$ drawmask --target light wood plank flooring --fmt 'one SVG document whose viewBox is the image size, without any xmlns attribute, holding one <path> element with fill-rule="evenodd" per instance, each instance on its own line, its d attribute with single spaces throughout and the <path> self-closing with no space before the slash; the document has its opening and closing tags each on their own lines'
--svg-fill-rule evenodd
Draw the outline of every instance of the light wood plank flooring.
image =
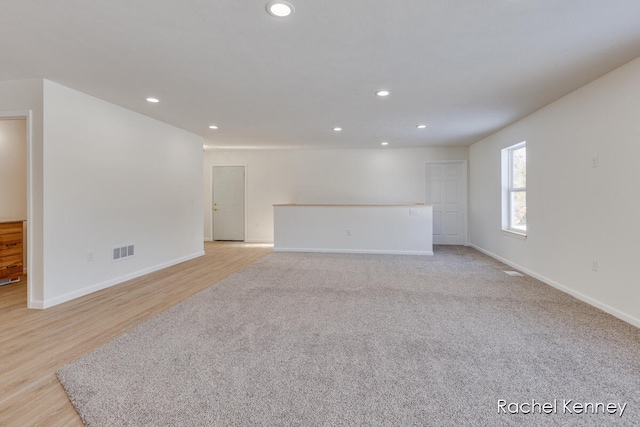
<svg viewBox="0 0 640 427">
<path fill-rule="evenodd" d="M 206 242 L 204 256 L 127 282 L 45 310 L 27 310 L 26 305 L 26 282 L 0 286 L 0 426 L 82 426 L 80 419 L 55 375 L 57 369 L 105 343 L 131 328 L 243 268 L 272 251 L 270 246 L 227 242 Z"/>
</svg>

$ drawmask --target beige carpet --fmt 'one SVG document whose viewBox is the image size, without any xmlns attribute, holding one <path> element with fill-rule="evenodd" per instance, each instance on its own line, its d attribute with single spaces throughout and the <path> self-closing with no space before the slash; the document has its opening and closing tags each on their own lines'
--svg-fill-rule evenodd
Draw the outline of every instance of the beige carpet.
<svg viewBox="0 0 640 427">
<path fill-rule="evenodd" d="M 640 330 L 528 277 L 511 277 L 503 272 L 509 268 L 467 247 L 437 247 L 434 257 L 274 253 L 57 371 L 58 376 L 85 423 L 92 426 L 335 426 L 391 426 L 424 425 L 442 426 L 549 425 L 640 425 Z M 600 404 L 627 404 L 621 417 L 619 405 L 615 414 Z M 576 404 L 588 404 L 586 413 L 576 413 Z"/>
</svg>

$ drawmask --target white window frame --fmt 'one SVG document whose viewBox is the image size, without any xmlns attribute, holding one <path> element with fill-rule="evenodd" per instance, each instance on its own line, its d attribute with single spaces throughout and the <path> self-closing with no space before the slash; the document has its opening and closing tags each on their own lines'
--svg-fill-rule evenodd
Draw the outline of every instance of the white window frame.
<svg viewBox="0 0 640 427">
<path fill-rule="evenodd" d="M 526 186 L 521 188 L 517 188 L 513 186 L 513 151 L 526 147 L 526 140 L 517 144 L 502 149 L 502 231 L 520 236 L 527 237 L 527 227 L 516 227 L 512 224 L 513 212 L 513 207 L 512 203 L 514 194 L 520 192 L 526 192 Z"/>
</svg>

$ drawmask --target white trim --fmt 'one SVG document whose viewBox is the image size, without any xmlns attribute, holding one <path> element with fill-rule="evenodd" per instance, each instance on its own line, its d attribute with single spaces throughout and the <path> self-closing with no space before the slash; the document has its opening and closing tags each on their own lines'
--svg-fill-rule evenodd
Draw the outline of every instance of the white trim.
<svg viewBox="0 0 640 427">
<path fill-rule="evenodd" d="M 14 111 L 0 111 L 0 119 L 26 119 L 26 146 L 27 156 L 26 160 L 27 188 L 27 219 L 26 224 L 22 223 L 26 226 L 27 244 L 27 252 L 26 256 L 27 260 L 24 272 L 27 276 L 27 308 L 36 308 L 35 305 L 41 301 L 32 300 L 33 290 L 33 281 L 28 273 L 32 269 L 34 265 L 32 248 L 34 248 L 33 235 L 31 228 L 34 223 L 32 210 L 33 202 L 33 185 L 32 174 L 33 168 L 32 125 L 33 121 L 32 116 L 32 110 L 18 110 Z"/>
<path fill-rule="evenodd" d="M 598 301 L 580 292 L 578 292 L 570 288 L 541 275 L 497 255 L 476 245 L 472 244 L 470 246 L 477 250 L 522 272 L 541 281 L 546 284 L 578 299 L 592 306 L 602 310 L 636 327 L 640 328 L 640 319 L 629 315 L 608 305 Z"/>
<path fill-rule="evenodd" d="M 527 238 L 527 234 L 526 234 L 512 230 L 506 229 L 502 229 L 501 232 L 503 235 L 514 238 L 522 240 L 526 240 Z"/>
<path fill-rule="evenodd" d="M 28 308 L 31 309 L 46 309 L 44 301 L 40 300 L 32 300 L 34 301 L 30 301 Z"/>
<path fill-rule="evenodd" d="M 246 243 L 269 243 L 273 244 L 273 239 L 252 238 L 247 238 L 243 241 Z M 204 241 L 210 242 L 214 241 L 211 236 L 204 236 Z"/>
<path fill-rule="evenodd" d="M 163 263 L 115 278 L 85 288 L 70 292 L 54 298 L 41 301 L 34 301 L 30 308 L 45 309 L 92 293 L 154 272 L 204 255 L 204 251 L 198 251 L 196 253 Z"/>
<path fill-rule="evenodd" d="M 245 238 L 245 243 L 267 243 L 272 244 L 274 243 L 273 239 L 269 239 L 251 238 L 247 238 L 246 240 Z"/>
<path fill-rule="evenodd" d="M 434 255 L 433 251 L 405 251 L 383 250 L 368 250 L 346 249 L 329 249 L 307 248 L 275 248 L 274 246 L 273 252 L 302 252 L 325 253 L 354 254 L 374 254 L 397 255 L 415 255 L 430 256 Z"/>
</svg>

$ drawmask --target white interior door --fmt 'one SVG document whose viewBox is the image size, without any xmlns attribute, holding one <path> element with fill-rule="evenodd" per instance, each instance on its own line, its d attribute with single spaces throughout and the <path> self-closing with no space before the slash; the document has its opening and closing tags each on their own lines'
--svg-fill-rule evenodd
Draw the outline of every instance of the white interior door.
<svg viewBox="0 0 640 427">
<path fill-rule="evenodd" d="M 213 240 L 224 240 L 245 241 L 245 166 L 213 166 L 213 205 L 212 209 L 213 215 Z"/>
<path fill-rule="evenodd" d="M 434 244 L 460 245 L 466 244 L 466 212 L 467 186 L 466 161 L 458 161 L 454 162 L 430 162 L 426 163 L 425 203 L 433 205 L 433 234 Z"/>
</svg>

